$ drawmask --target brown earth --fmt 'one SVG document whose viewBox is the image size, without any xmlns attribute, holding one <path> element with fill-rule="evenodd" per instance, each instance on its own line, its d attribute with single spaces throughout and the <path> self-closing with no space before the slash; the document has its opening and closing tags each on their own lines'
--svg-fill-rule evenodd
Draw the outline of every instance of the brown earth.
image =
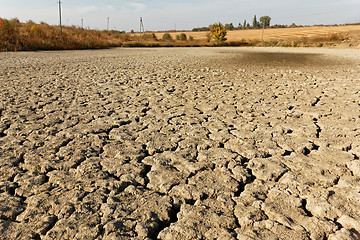
<svg viewBox="0 0 360 240">
<path fill-rule="evenodd" d="M 360 64 L 359 50 L 244 48 L 178 48 L 174 49 L 120 49 L 89 51 L 0 53 L 0 239 L 359 239 L 360 235 Z"/>
</svg>

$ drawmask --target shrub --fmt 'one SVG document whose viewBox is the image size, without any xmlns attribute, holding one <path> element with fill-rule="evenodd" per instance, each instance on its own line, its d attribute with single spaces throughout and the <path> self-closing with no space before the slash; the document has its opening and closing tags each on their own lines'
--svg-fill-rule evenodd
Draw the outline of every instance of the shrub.
<svg viewBox="0 0 360 240">
<path fill-rule="evenodd" d="M 343 41 L 347 39 L 348 39 L 348 32 L 347 34 L 333 33 L 328 36 L 328 41 Z"/>
<path fill-rule="evenodd" d="M 229 23 L 231 24 L 225 24 L 225 28 L 228 30 L 234 30 L 234 28 L 233 23 Z"/>
<path fill-rule="evenodd" d="M 119 39 L 123 41 L 128 41 L 132 38 L 131 37 L 128 33 L 122 33 L 119 35 Z"/>
<path fill-rule="evenodd" d="M 227 40 L 226 36 L 227 34 L 226 28 L 219 22 L 220 23 L 216 23 L 210 26 L 210 30 L 211 36 L 214 40 L 218 42 L 218 43 L 223 42 Z"/>
<path fill-rule="evenodd" d="M 16 29 L 15 28 L 11 22 L 5 19 L 1 19 L 0 24 L 0 37 L 3 39 L 7 39 L 9 40 L 15 37 L 16 33 Z"/>
<path fill-rule="evenodd" d="M 145 40 L 153 40 L 157 41 L 157 38 L 155 34 L 153 33 L 146 33 L 142 35 L 141 34 L 141 38 Z"/>
<path fill-rule="evenodd" d="M 163 40 L 169 41 L 173 40 L 171 35 L 169 33 L 165 33 L 162 37 Z"/>
<path fill-rule="evenodd" d="M 35 24 L 30 28 L 30 34 L 37 37 L 42 37 L 43 33 L 43 31 L 41 25 Z"/>
<path fill-rule="evenodd" d="M 176 40 L 182 41 L 186 41 L 187 39 L 187 37 L 185 33 L 181 33 L 180 35 L 176 35 Z"/>
<path fill-rule="evenodd" d="M 193 41 L 195 39 L 191 36 L 189 36 L 188 39 L 189 41 Z"/>
<path fill-rule="evenodd" d="M 0 51 L 3 50 L 15 50 L 13 51 L 19 50 L 18 47 L 18 31 L 17 27 L 18 23 L 15 21 L 11 21 L 4 19 L 0 19 Z"/>
<path fill-rule="evenodd" d="M 182 33 L 178 36 L 180 36 L 180 39 L 178 40 L 185 41 L 187 40 L 187 37 L 185 33 Z"/>
</svg>

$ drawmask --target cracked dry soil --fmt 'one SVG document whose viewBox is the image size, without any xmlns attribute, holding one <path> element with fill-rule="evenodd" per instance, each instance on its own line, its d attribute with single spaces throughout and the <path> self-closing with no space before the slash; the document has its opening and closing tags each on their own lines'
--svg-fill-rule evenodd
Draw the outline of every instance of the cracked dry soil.
<svg viewBox="0 0 360 240">
<path fill-rule="evenodd" d="M 0 53 L 0 233 L 1 239 L 200 239 L 359 239 L 360 225 L 360 55 L 358 50 L 222 48 L 181 48 L 177 49 L 121 49 L 85 51 L 19 53 Z"/>
</svg>

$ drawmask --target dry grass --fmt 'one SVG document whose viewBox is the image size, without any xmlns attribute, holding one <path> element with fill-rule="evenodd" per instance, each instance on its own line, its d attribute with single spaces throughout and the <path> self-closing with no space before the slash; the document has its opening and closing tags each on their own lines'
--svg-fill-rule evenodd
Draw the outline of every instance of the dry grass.
<svg viewBox="0 0 360 240">
<path fill-rule="evenodd" d="M 116 31 L 101 31 L 86 29 L 75 27 L 63 27 L 63 32 L 61 36 L 59 26 L 52 26 L 45 23 L 37 24 L 31 21 L 24 23 L 20 23 L 17 19 L 7 20 L 0 18 L 0 51 L 54 50 L 85 49 L 107 48 L 114 47 L 185 47 L 208 46 L 218 46 L 215 42 L 210 41 L 209 32 L 169 32 L 172 39 L 166 40 L 162 39 L 164 33 L 129 34 Z M 282 46 L 286 47 L 291 46 L 295 47 L 310 46 L 331 46 L 336 45 L 342 42 L 347 42 L 349 45 L 358 46 L 360 41 L 360 25 L 348 25 L 344 26 L 319 26 L 295 28 L 265 29 L 262 42 L 262 29 L 229 31 L 227 37 L 228 41 L 221 44 L 225 46 Z M 186 34 L 187 40 L 177 37 L 182 33 Z"/>
<path fill-rule="evenodd" d="M 262 37 L 263 29 L 253 29 L 229 31 L 227 35 L 228 42 L 246 42 L 250 45 L 259 45 L 290 46 L 318 46 L 322 43 L 325 45 L 334 45 L 346 41 L 350 44 L 359 44 L 360 40 L 360 25 L 347 25 L 343 26 L 314 26 L 308 27 L 284 28 L 272 29 L 274 28 L 265 29 L 263 37 L 264 42 L 262 42 Z M 183 32 L 186 34 L 193 37 L 195 41 L 207 42 L 209 32 Z M 156 37 L 161 37 L 164 33 L 155 33 Z M 182 32 L 171 32 L 172 37 Z"/>
<path fill-rule="evenodd" d="M 56 50 L 79 49 L 106 48 L 107 47 L 116 46 L 121 43 L 126 36 L 119 32 L 87 30 L 75 27 L 63 27 L 63 31 L 60 36 L 60 30 L 58 26 L 51 26 L 44 23 L 40 24 L 36 24 L 31 21 L 24 23 L 20 23 L 17 19 L 9 20 L 2 19 L 0 25 L 0 51 L 10 51 L 33 50 Z"/>
<path fill-rule="evenodd" d="M 45 23 L 37 24 L 31 21 L 25 23 L 21 23 L 16 19 L 10 20 L 0 19 L 0 51 L 22 51 L 45 50 L 57 50 L 90 49 L 117 47 L 162 47 L 185 46 L 194 46 L 197 42 L 187 41 L 166 41 L 157 39 L 155 35 L 151 33 L 141 34 L 143 35 L 136 34 L 122 33 L 118 31 L 102 31 L 78 28 L 79 27 L 64 27 L 61 35 L 59 26 L 52 26 Z"/>
</svg>

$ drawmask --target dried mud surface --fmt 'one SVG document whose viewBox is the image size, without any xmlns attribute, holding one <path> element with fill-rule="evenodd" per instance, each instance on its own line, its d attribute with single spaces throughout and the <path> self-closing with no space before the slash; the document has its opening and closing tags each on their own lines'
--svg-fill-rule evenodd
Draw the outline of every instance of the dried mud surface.
<svg viewBox="0 0 360 240">
<path fill-rule="evenodd" d="M 358 50 L 229 48 L 182 48 L 176 49 L 119 49 L 92 51 L 17 53 L 0 53 L 0 239 L 262 239 L 360 239 L 360 55 Z"/>
</svg>

